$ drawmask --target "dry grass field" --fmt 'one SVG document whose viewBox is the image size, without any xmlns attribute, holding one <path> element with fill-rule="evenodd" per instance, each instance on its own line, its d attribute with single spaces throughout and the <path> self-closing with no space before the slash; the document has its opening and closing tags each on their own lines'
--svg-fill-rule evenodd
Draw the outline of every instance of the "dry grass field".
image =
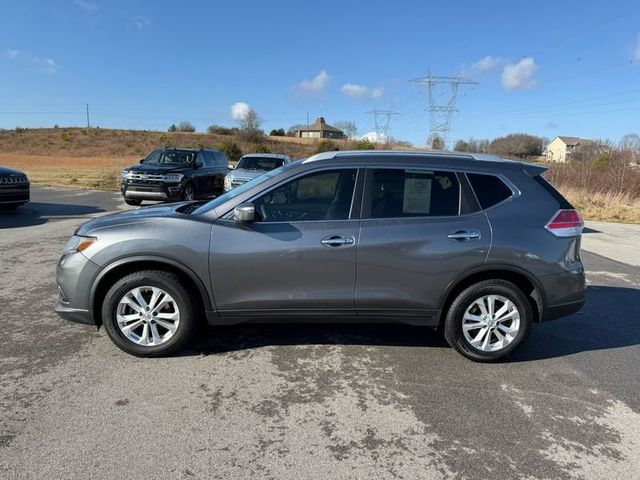
<svg viewBox="0 0 640 480">
<path fill-rule="evenodd" d="M 206 147 L 219 148 L 226 142 L 235 142 L 245 154 L 255 149 L 257 145 L 240 142 L 236 137 L 195 133 L 175 133 L 98 129 L 61 128 L 57 129 L 28 129 L 20 131 L 0 131 L 0 165 L 16 168 L 26 172 L 34 184 L 109 190 L 118 190 L 121 169 L 136 163 L 152 149 L 164 146 Z M 581 212 L 584 219 L 632 223 L 640 223 L 640 171 L 625 167 L 622 182 L 619 169 L 596 171 L 584 165 L 570 164 L 566 165 L 548 165 L 550 169 L 545 175 Z M 266 137 L 259 147 L 265 147 L 274 153 L 284 153 L 293 158 L 301 158 L 311 155 L 317 146 L 317 141 L 285 137 Z M 334 141 L 337 147 L 344 149 L 353 148 L 353 143 L 345 141 Z"/>
</svg>

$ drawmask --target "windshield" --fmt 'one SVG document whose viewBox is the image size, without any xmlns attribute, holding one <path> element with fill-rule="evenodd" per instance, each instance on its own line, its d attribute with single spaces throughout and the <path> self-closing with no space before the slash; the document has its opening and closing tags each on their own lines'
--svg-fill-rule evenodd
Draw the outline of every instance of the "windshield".
<svg viewBox="0 0 640 480">
<path fill-rule="evenodd" d="M 195 152 L 175 150 L 164 150 L 158 155 L 152 155 L 144 161 L 147 164 L 179 165 L 188 165 L 192 164 L 196 154 Z"/>
<path fill-rule="evenodd" d="M 278 175 L 287 169 L 293 166 L 293 164 L 289 164 L 287 165 L 283 165 L 245 183 L 235 188 L 203 205 L 193 212 L 193 214 L 200 214 L 205 213 L 249 190 L 260 183 Z"/>
<path fill-rule="evenodd" d="M 283 159 L 278 158 L 262 157 L 255 157 L 245 157 L 240 160 L 236 168 L 241 169 L 262 170 L 267 171 L 272 170 L 283 165 Z"/>
</svg>

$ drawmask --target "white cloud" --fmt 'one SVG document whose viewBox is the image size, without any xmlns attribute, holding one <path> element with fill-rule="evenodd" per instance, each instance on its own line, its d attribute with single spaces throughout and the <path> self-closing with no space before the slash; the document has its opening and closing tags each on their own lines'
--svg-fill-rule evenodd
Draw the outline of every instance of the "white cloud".
<svg viewBox="0 0 640 480">
<path fill-rule="evenodd" d="M 147 17 L 143 15 L 135 15 L 130 21 L 127 25 L 129 29 L 136 29 L 140 31 L 146 30 L 151 24 L 151 20 Z"/>
<path fill-rule="evenodd" d="M 634 62 L 640 62 L 640 32 L 637 37 L 637 38 L 634 50 L 633 59 Z"/>
<path fill-rule="evenodd" d="M 353 98 L 362 100 L 375 99 L 379 98 L 383 95 L 384 91 L 384 87 L 380 86 L 371 88 L 365 85 L 361 85 L 357 84 L 347 83 L 341 87 L 341 92 L 346 95 Z"/>
<path fill-rule="evenodd" d="M 475 62 L 471 66 L 471 70 L 473 73 L 482 74 L 487 73 L 499 67 L 505 63 L 504 59 L 500 57 L 495 57 L 491 55 L 488 55 Z"/>
<path fill-rule="evenodd" d="M 248 103 L 242 102 L 237 102 L 232 105 L 230 111 L 231 109 L 231 116 L 234 120 L 239 121 L 245 118 L 248 113 L 251 109 Z"/>
<path fill-rule="evenodd" d="M 23 53 L 19 50 L 15 49 L 10 49 L 6 50 L 6 57 L 7 57 L 12 60 L 17 60 L 22 54 Z"/>
<path fill-rule="evenodd" d="M 74 0 L 74 3 L 79 7 L 88 12 L 94 12 L 98 9 L 98 5 L 94 2 L 90 0 Z"/>
<path fill-rule="evenodd" d="M 374 131 L 370 131 L 361 136 L 360 139 L 366 139 L 372 142 L 377 143 L 383 143 L 387 142 L 385 136 Z"/>
<path fill-rule="evenodd" d="M 537 86 L 537 83 L 534 77 L 539 68 L 532 57 L 526 57 L 516 63 L 509 63 L 504 67 L 501 78 L 502 87 L 507 91 L 531 89 Z"/>
<path fill-rule="evenodd" d="M 313 79 L 305 79 L 291 87 L 291 91 L 296 94 L 320 95 L 324 93 L 330 77 L 323 68 Z"/>
<path fill-rule="evenodd" d="M 57 64 L 53 59 L 49 58 L 34 58 L 32 61 L 33 64 L 37 65 L 40 70 L 46 73 L 56 73 L 57 69 Z"/>
</svg>

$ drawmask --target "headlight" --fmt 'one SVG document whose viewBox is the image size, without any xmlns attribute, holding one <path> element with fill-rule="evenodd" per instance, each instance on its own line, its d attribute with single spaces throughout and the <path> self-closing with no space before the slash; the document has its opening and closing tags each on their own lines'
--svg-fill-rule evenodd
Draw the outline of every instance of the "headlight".
<svg viewBox="0 0 640 480">
<path fill-rule="evenodd" d="M 67 243 L 62 254 L 66 255 L 81 252 L 88 248 L 90 246 L 97 241 L 97 238 L 93 237 L 74 235 Z"/>
<path fill-rule="evenodd" d="M 224 180 L 224 187 L 230 189 L 232 186 L 232 178 L 227 176 Z"/>
<path fill-rule="evenodd" d="M 167 174 L 163 176 L 163 181 L 166 182 L 181 182 L 184 177 L 182 174 Z"/>
<path fill-rule="evenodd" d="M 124 179 L 130 179 L 131 177 L 131 172 L 127 170 L 123 170 L 121 173 L 121 178 Z"/>
</svg>

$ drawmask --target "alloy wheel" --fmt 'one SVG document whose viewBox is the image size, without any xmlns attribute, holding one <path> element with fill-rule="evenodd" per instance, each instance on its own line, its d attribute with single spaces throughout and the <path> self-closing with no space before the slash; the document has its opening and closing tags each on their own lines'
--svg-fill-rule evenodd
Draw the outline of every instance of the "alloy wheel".
<svg viewBox="0 0 640 480">
<path fill-rule="evenodd" d="M 150 286 L 140 286 L 130 290 L 120 299 L 116 311 L 116 318 L 118 327 L 123 336 L 135 344 L 143 346 L 157 346 L 165 343 L 175 334 L 180 322 L 180 312 L 177 304 L 173 297 L 161 288 Z"/>
<path fill-rule="evenodd" d="M 520 328 L 520 313 L 512 301 L 503 296 L 497 295 L 485 295 L 473 301 L 465 311 L 462 321 L 462 331 L 465 339 L 474 349 L 485 352 L 494 352 L 502 350 L 512 343 L 518 335 Z"/>
</svg>

